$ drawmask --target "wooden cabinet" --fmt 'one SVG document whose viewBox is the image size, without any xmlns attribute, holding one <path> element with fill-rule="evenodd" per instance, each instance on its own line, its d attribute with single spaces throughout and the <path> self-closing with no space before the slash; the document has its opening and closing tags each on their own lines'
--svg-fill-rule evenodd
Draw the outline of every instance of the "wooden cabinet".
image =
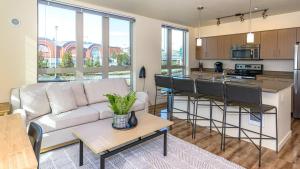
<svg viewBox="0 0 300 169">
<path fill-rule="evenodd" d="M 260 44 L 261 42 L 261 32 L 254 32 L 254 44 Z"/>
<path fill-rule="evenodd" d="M 207 38 L 206 39 L 206 54 L 204 58 L 207 59 L 216 59 L 217 57 L 217 41 L 218 37 L 209 37 Z"/>
<path fill-rule="evenodd" d="M 300 28 L 297 28 L 297 42 L 300 42 Z"/>
<path fill-rule="evenodd" d="M 293 59 L 294 51 L 294 46 L 297 40 L 297 32 L 296 28 L 292 28 L 290 29 L 286 29 L 278 30 L 278 48 L 277 58 L 275 59 Z"/>
<path fill-rule="evenodd" d="M 261 59 L 269 60 L 282 59 L 293 59 L 294 50 L 294 46 L 297 41 L 300 42 L 300 28 L 287 28 L 289 29 L 274 30 L 259 32 L 254 32 L 255 39 L 253 43 L 261 45 L 260 53 Z M 246 41 L 247 33 L 242 33 L 244 34 L 239 34 L 227 35 L 212 37 L 202 38 L 202 47 L 196 47 L 196 59 L 230 59 L 230 55 L 231 47 L 237 45 L 245 45 Z"/>
<path fill-rule="evenodd" d="M 231 42 L 231 37 L 230 35 L 226 35 L 224 36 L 219 36 L 217 40 L 217 53 L 218 59 L 230 59 Z"/>
<path fill-rule="evenodd" d="M 244 45 L 246 42 L 246 34 L 233 34 L 235 35 L 230 35 L 231 39 L 231 42 L 232 46 Z"/>
<path fill-rule="evenodd" d="M 274 31 L 267 31 L 261 32 L 261 59 L 276 59 L 278 38 L 277 33 L 279 31 L 275 30 L 272 30 Z"/>
<path fill-rule="evenodd" d="M 200 60 L 201 59 L 205 59 L 206 57 L 206 52 L 207 54 L 206 49 L 206 38 L 202 38 L 202 46 L 200 47 L 196 46 L 196 59 Z"/>
</svg>

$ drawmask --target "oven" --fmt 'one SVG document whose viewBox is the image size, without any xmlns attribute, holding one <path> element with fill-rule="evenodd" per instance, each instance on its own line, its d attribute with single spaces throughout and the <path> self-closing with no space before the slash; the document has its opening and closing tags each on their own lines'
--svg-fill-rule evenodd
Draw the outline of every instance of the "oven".
<svg viewBox="0 0 300 169">
<path fill-rule="evenodd" d="M 231 59 L 236 60 L 260 60 L 260 45 L 241 45 L 239 46 L 233 46 L 231 50 Z"/>
</svg>

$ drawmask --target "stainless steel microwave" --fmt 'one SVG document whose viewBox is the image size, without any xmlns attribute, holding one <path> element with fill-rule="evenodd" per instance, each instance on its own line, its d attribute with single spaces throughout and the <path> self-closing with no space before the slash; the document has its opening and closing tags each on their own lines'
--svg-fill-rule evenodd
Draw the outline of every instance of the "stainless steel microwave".
<svg viewBox="0 0 300 169">
<path fill-rule="evenodd" d="M 256 45 L 245 45 L 233 46 L 231 49 L 231 59 L 236 60 L 260 60 L 260 45 L 254 44 Z"/>
</svg>

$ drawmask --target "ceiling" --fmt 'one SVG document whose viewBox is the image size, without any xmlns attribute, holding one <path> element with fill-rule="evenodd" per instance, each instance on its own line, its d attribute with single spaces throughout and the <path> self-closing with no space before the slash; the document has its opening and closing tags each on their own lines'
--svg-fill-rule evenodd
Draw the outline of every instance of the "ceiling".
<svg viewBox="0 0 300 169">
<path fill-rule="evenodd" d="M 82 1 L 106 7 L 140 15 L 172 22 L 184 25 L 191 26 L 197 26 L 199 22 L 199 13 L 196 8 L 199 6 L 204 6 L 204 9 L 201 14 L 201 25 L 209 25 L 216 24 L 216 18 L 242 12 L 247 12 L 249 9 L 249 0 L 80 0 Z M 300 11 L 300 0 L 252 0 L 253 8 L 257 7 L 258 9 L 269 8 L 268 15 L 272 15 L 291 12 Z M 222 20 L 222 22 L 229 22 L 239 20 L 239 18 L 231 18 L 233 19 Z M 262 15 L 254 15 L 254 17 L 259 17 Z"/>
</svg>

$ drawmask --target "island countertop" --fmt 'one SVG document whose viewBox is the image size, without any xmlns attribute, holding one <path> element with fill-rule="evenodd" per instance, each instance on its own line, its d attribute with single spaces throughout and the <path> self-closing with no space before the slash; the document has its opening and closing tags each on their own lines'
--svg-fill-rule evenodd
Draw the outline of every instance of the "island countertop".
<svg viewBox="0 0 300 169">
<path fill-rule="evenodd" d="M 231 81 L 248 84 L 253 85 L 259 85 L 262 89 L 263 92 L 276 93 L 293 85 L 293 82 L 291 81 L 283 81 L 273 78 L 275 79 L 263 79 L 257 80 L 235 79 L 229 78 L 230 80 L 228 81 Z M 189 76 L 193 79 L 203 78 L 204 79 L 211 79 L 214 77 L 217 79 L 222 77 L 222 74 L 218 73 L 204 72 L 194 72 Z"/>
</svg>

